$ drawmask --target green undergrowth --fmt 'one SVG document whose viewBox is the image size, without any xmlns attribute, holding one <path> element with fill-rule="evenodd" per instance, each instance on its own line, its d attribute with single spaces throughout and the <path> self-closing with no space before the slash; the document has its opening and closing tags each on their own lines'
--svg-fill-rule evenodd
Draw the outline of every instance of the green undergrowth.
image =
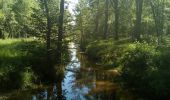
<svg viewBox="0 0 170 100">
<path fill-rule="evenodd" d="M 45 55 L 42 52 L 44 48 L 45 47 L 41 44 L 36 44 L 39 42 L 32 39 L 8 39 L 6 40 L 0 40 L 0 88 L 5 90 L 22 88 L 23 89 L 29 88 L 33 86 L 33 83 L 36 78 L 36 76 L 32 68 L 33 66 L 33 61 L 38 61 L 39 57 L 41 62 L 41 57 Z"/>
<path fill-rule="evenodd" d="M 86 53 L 90 59 L 92 59 L 99 63 L 103 65 L 110 66 L 115 66 L 115 67 L 119 65 L 120 59 L 122 55 L 122 53 L 126 51 L 129 47 L 128 45 L 130 44 L 129 41 L 130 40 L 125 40 L 117 41 L 113 42 L 113 39 L 108 39 L 110 40 L 100 40 L 89 43 L 89 44 L 86 49 Z"/>
<path fill-rule="evenodd" d="M 107 67 L 108 66 L 112 66 L 112 68 L 114 68 L 118 69 L 121 74 L 121 79 L 123 80 L 124 86 L 128 88 L 132 88 L 132 91 L 137 94 L 140 94 L 136 97 L 140 98 L 153 100 L 158 99 L 164 99 L 168 97 L 170 93 L 169 87 L 170 81 L 170 60 L 169 62 L 170 56 L 170 45 L 168 45 L 168 43 L 160 45 L 145 43 L 147 42 L 131 42 L 128 40 L 112 41 L 114 40 L 100 40 L 89 43 L 86 50 L 86 55 L 87 53 L 88 57 Z"/>
<path fill-rule="evenodd" d="M 48 68 L 49 63 L 47 61 L 46 48 L 45 43 L 39 40 L 35 40 L 30 38 L 28 39 L 12 39 L 0 40 L 0 90 L 21 89 L 33 88 L 35 85 L 35 83 L 39 83 L 39 82 L 47 79 L 48 77 L 50 81 L 50 79 L 48 76 L 50 72 L 50 68 Z M 52 65 L 56 64 L 56 50 L 54 47 L 53 50 L 51 52 L 51 63 Z M 62 60 L 64 61 L 68 61 L 69 57 L 69 54 L 67 49 L 64 49 L 63 52 L 63 56 Z M 64 46 L 62 46 L 66 48 L 68 47 Z"/>
</svg>

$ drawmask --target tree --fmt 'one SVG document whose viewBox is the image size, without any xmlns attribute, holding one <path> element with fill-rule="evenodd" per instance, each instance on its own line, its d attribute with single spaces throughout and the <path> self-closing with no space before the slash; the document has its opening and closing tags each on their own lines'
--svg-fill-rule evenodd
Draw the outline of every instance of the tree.
<svg viewBox="0 0 170 100">
<path fill-rule="evenodd" d="M 100 1 L 98 0 L 96 2 L 96 11 L 95 24 L 94 33 L 96 33 L 95 37 L 96 35 L 97 37 L 99 25 L 99 11 L 100 13 L 99 9 L 100 11 L 99 7 Z"/>
<path fill-rule="evenodd" d="M 119 5 L 118 2 L 119 4 L 118 0 L 116 0 L 114 1 L 115 7 L 115 40 L 118 40 L 119 38 L 118 34 L 119 32 L 119 7 L 118 9 Z"/>
<path fill-rule="evenodd" d="M 113 4 L 114 9 L 115 13 L 115 21 L 114 19 L 115 23 L 114 28 L 115 29 L 114 38 L 116 40 L 120 39 L 119 38 L 118 33 L 119 35 L 119 4 L 118 0 L 114 0 L 112 4 Z M 113 0 L 109 0 L 111 1 Z"/>
<path fill-rule="evenodd" d="M 2 39 L 4 37 L 2 31 L 2 29 L 0 29 L 0 39 Z"/>
<path fill-rule="evenodd" d="M 0 3 L 0 18 L 1 22 L 0 26 L 5 37 L 11 38 L 26 37 L 28 36 L 26 35 L 30 32 L 31 28 L 31 20 L 32 22 L 31 17 L 33 9 L 32 11 L 32 9 L 37 7 L 37 1 L 33 0 L 1 0 Z"/>
<path fill-rule="evenodd" d="M 165 13 L 164 15 L 165 11 L 165 0 L 155 0 L 157 1 L 150 0 L 150 5 L 152 10 L 153 18 L 155 23 L 155 27 L 157 35 L 158 40 L 158 44 L 160 44 L 162 40 L 162 36 L 164 27 L 164 23 Z"/>
<path fill-rule="evenodd" d="M 109 12 L 108 14 L 109 6 L 109 1 L 107 0 L 105 2 L 105 20 L 104 24 L 105 22 L 104 27 L 104 33 L 103 38 L 106 39 L 107 38 L 108 30 L 108 22 Z"/>
<path fill-rule="evenodd" d="M 13 31 L 16 31 L 16 33 L 15 37 L 27 37 L 28 34 L 27 34 L 30 29 L 31 23 L 30 25 L 31 21 L 32 10 L 34 7 L 35 9 L 37 5 L 36 4 L 37 1 L 33 0 L 16 0 L 13 2 L 12 9 L 13 13 L 14 11 L 14 18 L 16 21 L 18 25 L 17 24 L 17 28 L 15 27 L 13 28 L 12 26 L 11 29 L 18 29 Z"/>
<path fill-rule="evenodd" d="M 47 21 L 47 25 L 46 38 L 46 42 L 47 56 L 47 60 L 49 63 L 50 64 L 51 63 L 51 59 L 50 55 L 52 54 L 50 52 L 51 48 L 50 50 L 51 46 L 51 38 L 50 40 L 51 36 L 51 21 L 49 11 L 47 0 L 44 0 L 45 9 Z"/>
<path fill-rule="evenodd" d="M 133 39 L 140 41 L 138 40 L 140 40 L 141 30 L 141 26 L 142 12 L 143 4 L 143 0 L 136 0 L 136 18 L 134 31 L 134 35 Z"/>
<path fill-rule="evenodd" d="M 77 8 L 79 8 L 76 12 L 76 24 L 77 30 L 79 30 L 82 35 L 83 39 L 83 40 L 87 40 L 87 42 L 94 39 L 98 39 L 102 38 L 104 39 L 111 35 L 110 33 L 114 33 L 112 37 L 116 40 L 120 40 L 119 39 L 132 37 L 133 42 L 134 41 L 138 41 L 145 40 L 148 42 L 153 41 L 158 41 L 160 42 L 163 38 L 163 33 L 169 33 L 169 16 L 169 11 L 168 9 L 169 1 L 165 0 L 148 0 L 150 1 L 142 0 L 91 0 L 80 0 Z M 149 39 L 152 38 L 156 38 L 154 37 L 160 37 L 156 39 L 158 40 L 153 39 Z M 111 5 L 114 7 L 109 7 Z M 156 32 L 156 36 L 155 35 Z"/>
<path fill-rule="evenodd" d="M 60 12 L 59 19 L 58 32 L 58 42 L 57 49 L 58 47 L 57 51 L 58 49 L 57 54 L 58 58 L 57 61 L 60 62 L 61 62 L 62 54 L 62 44 L 63 40 L 62 42 L 63 38 L 63 26 L 64 12 L 64 1 L 66 0 L 61 0 L 60 3 Z"/>
</svg>

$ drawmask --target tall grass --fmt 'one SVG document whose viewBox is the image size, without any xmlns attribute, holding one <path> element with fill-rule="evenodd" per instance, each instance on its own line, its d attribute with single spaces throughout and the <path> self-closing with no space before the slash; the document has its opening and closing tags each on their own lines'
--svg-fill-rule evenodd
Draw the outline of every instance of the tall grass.
<svg viewBox="0 0 170 100">
<path fill-rule="evenodd" d="M 0 40 L 0 88 L 3 89 L 13 89 L 31 87 L 33 80 L 34 76 L 35 76 L 33 71 L 31 69 L 32 62 L 31 61 L 32 57 L 33 57 L 37 54 L 33 54 L 30 49 L 35 50 L 40 50 L 40 48 L 35 48 L 32 46 L 36 46 L 37 41 L 35 41 L 32 39 L 7 39 L 5 40 Z"/>
<path fill-rule="evenodd" d="M 36 83 L 40 81 L 50 81 L 52 76 L 50 74 L 52 73 L 49 71 L 53 70 L 53 66 L 47 66 L 49 65 L 46 52 L 46 48 L 45 43 L 39 40 L 35 40 L 31 38 L 27 39 L 14 39 L 0 40 L 0 89 L 11 89 L 26 88 L 31 87 L 33 83 Z M 62 60 L 64 61 L 68 61 L 69 57 L 67 48 L 66 46 L 68 45 L 64 44 L 62 53 L 63 51 L 63 56 Z M 52 65 L 56 64 L 56 55 L 55 50 L 57 49 L 51 48 L 53 49 L 51 52 L 51 63 Z"/>
</svg>

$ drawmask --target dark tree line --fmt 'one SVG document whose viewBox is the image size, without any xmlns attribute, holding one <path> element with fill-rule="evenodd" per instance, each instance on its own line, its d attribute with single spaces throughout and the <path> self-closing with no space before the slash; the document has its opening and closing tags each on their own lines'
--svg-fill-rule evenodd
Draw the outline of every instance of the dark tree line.
<svg viewBox="0 0 170 100">
<path fill-rule="evenodd" d="M 152 40 L 148 38 L 157 38 L 157 40 L 155 40 L 159 45 L 163 40 L 163 36 L 168 35 L 169 33 L 169 17 L 168 19 L 169 14 L 170 2 L 167 0 L 114 0 L 84 0 L 86 1 L 80 0 L 76 10 L 77 22 L 76 20 L 77 29 L 81 31 L 76 33 L 78 34 L 82 37 L 101 38 L 106 39 L 112 37 L 116 40 L 118 40 L 124 38 L 131 38 L 132 41 L 141 41 L 145 40 L 147 41 Z M 83 26 L 79 24 L 84 23 Z M 85 6 L 80 6 L 83 5 Z"/>
</svg>

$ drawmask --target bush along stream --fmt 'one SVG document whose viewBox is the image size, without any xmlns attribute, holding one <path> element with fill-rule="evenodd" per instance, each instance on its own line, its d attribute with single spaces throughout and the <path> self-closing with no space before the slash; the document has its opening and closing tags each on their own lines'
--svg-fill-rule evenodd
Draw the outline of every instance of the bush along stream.
<svg viewBox="0 0 170 100">
<path fill-rule="evenodd" d="M 49 79 L 50 73 L 48 70 L 53 69 L 53 67 L 51 68 L 47 68 L 48 64 L 46 54 L 46 50 L 45 46 L 43 42 L 39 40 L 35 40 L 31 38 L 29 39 L 14 39 L 0 40 L 0 92 L 5 91 L 7 92 L 16 89 L 22 89 L 24 90 L 32 88 L 36 88 L 37 84 L 42 83 L 40 82 L 45 82 L 47 83 L 51 81 L 50 77 Z M 63 49 L 63 54 L 64 56 L 63 61 L 65 61 L 65 62 L 69 60 L 69 54 L 67 49 L 65 49 L 65 52 Z M 51 58 L 54 60 L 51 60 L 52 65 L 56 64 L 55 57 L 56 57 L 55 52 L 56 51 L 52 51 Z"/>
<path fill-rule="evenodd" d="M 5 94 L 2 96 L 0 96 L 2 99 L 17 100 L 37 100 L 42 99 L 47 100 L 51 99 L 54 100 L 58 99 L 61 100 L 65 99 L 70 100 L 77 100 L 98 99 L 113 99 L 118 98 L 122 99 L 125 98 L 129 100 L 131 100 L 132 96 L 128 91 L 122 91 L 118 84 L 114 83 L 115 81 L 114 82 L 116 76 L 119 76 L 119 73 L 115 70 L 107 70 L 99 66 L 98 66 L 93 62 L 87 59 L 87 57 L 76 49 L 77 47 L 74 43 L 70 43 L 69 46 L 70 58 L 71 58 L 69 63 L 65 65 L 61 65 L 60 67 L 55 67 L 56 75 L 57 76 L 56 80 L 52 82 L 48 82 L 51 77 L 48 77 L 49 79 L 44 80 L 45 83 L 36 84 L 35 88 L 32 88 L 28 87 L 24 90 L 21 90 L 10 92 L 10 94 Z M 26 72 L 30 73 L 34 72 L 33 68 L 32 71 L 30 70 Z M 27 77 L 26 78 L 28 79 L 29 74 L 25 73 Z M 28 80 L 24 82 L 30 83 Z M 33 78 L 35 77 L 31 77 L 29 78 Z M 34 76 L 33 74 L 30 75 Z"/>
<path fill-rule="evenodd" d="M 136 94 L 136 99 L 143 98 L 141 99 L 158 100 L 168 98 L 170 93 L 170 76 L 169 78 L 170 72 L 170 61 L 169 63 L 170 55 L 170 46 L 166 45 L 156 46 L 158 45 L 151 44 L 144 42 L 136 42 L 132 43 L 127 40 L 122 40 L 114 42 L 109 40 L 98 40 L 100 41 L 95 41 L 88 44 L 86 48 L 86 53 L 88 57 L 97 62 L 97 64 L 104 65 L 106 69 L 109 68 L 114 68 L 118 70 L 121 74 L 121 76 L 119 79 L 122 84 L 123 87 L 128 89 L 135 94 Z"/>
</svg>

